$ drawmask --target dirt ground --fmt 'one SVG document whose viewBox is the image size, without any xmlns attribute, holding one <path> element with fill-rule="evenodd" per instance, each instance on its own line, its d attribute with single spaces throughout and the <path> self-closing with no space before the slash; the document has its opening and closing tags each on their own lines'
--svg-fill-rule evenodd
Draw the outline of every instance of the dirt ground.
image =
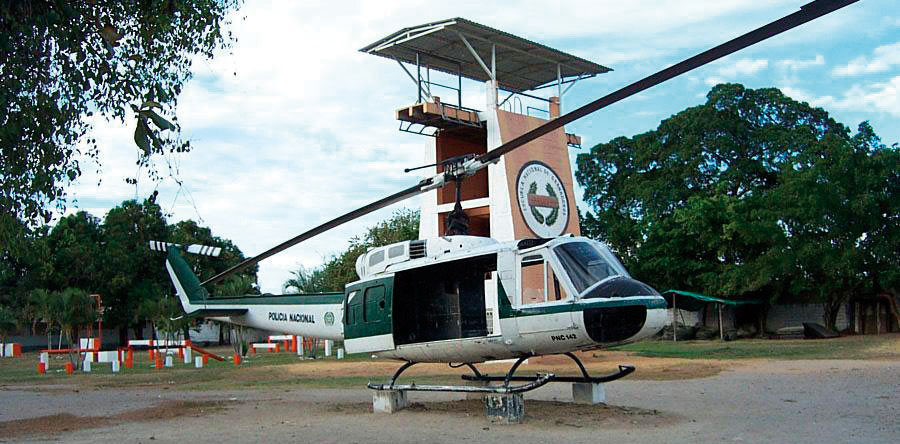
<svg viewBox="0 0 900 444">
<path fill-rule="evenodd" d="M 146 443 L 153 442 L 313 442 L 317 443 L 512 442 L 519 444 L 557 442 L 613 442 L 670 443 L 674 442 L 835 443 L 896 443 L 900 434 L 900 359 L 842 360 L 725 360 L 645 358 L 614 352 L 584 356 L 590 371 L 600 374 L 613 370 L 616 364 L 635 364 L 639 371 L 625 379 L 605 385 L 609 404 L 596 406 L 572 405 L 570 385 L 556 382 L 526 394 L 526 423 L 517 425 L 496 425 L 485 420 L 482 403 L 457 394 L 409 393 L 412 407 L 393 415 L 371 413 L 371 392 L 358 383 L 332 389 L 295 385 L 199 390 L 179 385 L 155 384 L 115 387 L 66 383 L 34 385 L 6 384 L 0 388 L 0 442 Z M 304 361 L 294 364 L 248 368 L 228 376 L 260 383 L 277 375 L 278 379 L 346 377 L 351 376 L 383 381 L 398 365 L 380 361 Z M 564 356 L 533 359 L 520 372 L 550 371 L 572 375 L 574 368 Z M 422 365 L 411 368 L 405 382 L 464 373 L 439 365 Z M 510 364 L 494 364 L 481 369 L 487 373 L 500 373 Z"/>
<path fill-rule="evenodd" d="M 589 358 L 590 370 L 608 371 L 613 363 L 632 363 L 640 369 L 632 376 L 606 385 L 608 405 L 589 406 L 570 404 L 571 394 L 568 384 L 551 384 L 526 395 L 526 423 L 518 425 L 495 425 L 485 419 L 481 402 L 452 394 L 410 393 L 413 407 L 393 415 L 371 413 L 371 392 L 364 388 L 312 388 L 300 386 L 230 390 L 189 390 L 162 385 L 118 388 L 60 385 L 6 385 L 0 389 L 0 442 L 195 442 L 199 443 L 287 441 L 324 443 L 489 442 L 541 443 L 552 442 L 691 442 L 896 443 L 900 432 L 900 360 L 755 360 L 721 361 L 644 358 L 607 353 Z M 351 375 L 385 378 L 397 365 L 383 362 L 325 362 L 319 361 L 279 366 L 246 373 L 248 378 L 262 377 L 268 371 L 288 372 L 292 375 Z M 539 369 L 572 373 L 566 357 L 534 359 L 522 372 Z M 410 377 L 447 374 L 446 366 L 429 365 L 411 369 Z"/>
</svg>

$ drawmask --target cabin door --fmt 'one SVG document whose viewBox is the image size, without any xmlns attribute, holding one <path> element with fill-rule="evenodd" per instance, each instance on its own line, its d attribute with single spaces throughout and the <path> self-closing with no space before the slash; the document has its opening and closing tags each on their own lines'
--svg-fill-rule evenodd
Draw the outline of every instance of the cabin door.
<svg viewBox="0 0 900 444">
<path fill-rule="evenodd" d="M 520 334 L 547 332 L 557 332 L 570 329 L 574 326 L 573 317 L 574 299 L 562 282 L 548 250 L 526 253 L 518 258 L 518 300 L 514 301 L 514 307 L 518 309 L 517 323 Z"/>
<path fill-rule="evenodd" d="M 392 322 L 392 302 L 393 278 L 385 278 L 360 283 L 347 288 L 345 295 L 345 346 L 348 353 L 376 352 L 394 349 Z"/>
</svg>

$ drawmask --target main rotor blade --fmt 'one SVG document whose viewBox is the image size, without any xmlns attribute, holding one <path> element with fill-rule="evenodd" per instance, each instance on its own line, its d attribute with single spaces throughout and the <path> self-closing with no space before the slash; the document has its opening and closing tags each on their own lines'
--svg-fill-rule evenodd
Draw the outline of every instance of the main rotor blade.
<svg viewBox="0 0 900 444">
<path fill-rule="evenodd" d="M 670 79 L 733 53 L 851 4 L 860 0 L 816 0 L 801 7 L 800 11 L 791 14 L 660 71 L 535 128 L 476 158 L 485 165 L 537 138 L 542 136 L 578 119 Z M 248 259 L 204 281 L 201 285 L 219 282 L 226 277 L 310 238 L 350 221 L 423 192 L 421 188 L 430 184 L 432 179 L 426 179 L 416 185 L 331 220 L 274 247 L 254 257 Z"/>
<path fill-rule="evenodd" d="M 259 262 L 269 257 L 308 239 L 345 223 L 390 205 L 414 196 L 423 192 L 421 188 L 430 183 L 430 179 L 426 179 L 411 187 L 345 214 L 322 224 L 280 244 L 254 257 L 246 259 L 238 264 L 204 281 L 201 285 L 216 283 L 234 273 Z"/>
<path fill-rule="evenodd" d="M 816 0 L 801 7 L 801 10 L 766 25 L 653 74 L 535 128 L 476 158 L 484 163 L 493 161 L 533 140 L 585 116 L 670 79 L 798 26 L 851 4 L 860 0 Z"/>
</svg>

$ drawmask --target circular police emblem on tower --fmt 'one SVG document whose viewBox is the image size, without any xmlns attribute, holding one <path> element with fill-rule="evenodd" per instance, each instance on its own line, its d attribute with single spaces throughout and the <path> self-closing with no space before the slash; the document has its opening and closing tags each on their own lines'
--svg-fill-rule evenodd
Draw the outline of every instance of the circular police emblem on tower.
<svg viewBox="0 0 900 444">
<path fill-rule="evenodd" d="M 539 237 L 546 238 L 559 236 L 565 231 L 569 217 L 569 211 L 566 191 L 558 175 L 547 165 L 538 161 L 532 161 L 527 163 L 520 169 L 516 183 L 517 198 L 522 216 L 530 230 Z"/>
</svg>

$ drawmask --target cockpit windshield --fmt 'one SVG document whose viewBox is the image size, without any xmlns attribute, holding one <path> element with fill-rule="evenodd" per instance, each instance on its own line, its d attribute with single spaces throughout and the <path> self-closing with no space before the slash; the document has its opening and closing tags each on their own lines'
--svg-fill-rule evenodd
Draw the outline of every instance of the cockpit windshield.
<svg viewBox="0 0 900 444">
<path fill-rule="evenodd" d="M 627 273 L 618 261 L 610 252 L 599 249 L 597 245 L 587 242 L 571 242 L 556 246 L 554 250 L 574 286 L 579 294 L 603 279 L 612 276 L 623 275 L 627 276 Z"/>
</svg>

